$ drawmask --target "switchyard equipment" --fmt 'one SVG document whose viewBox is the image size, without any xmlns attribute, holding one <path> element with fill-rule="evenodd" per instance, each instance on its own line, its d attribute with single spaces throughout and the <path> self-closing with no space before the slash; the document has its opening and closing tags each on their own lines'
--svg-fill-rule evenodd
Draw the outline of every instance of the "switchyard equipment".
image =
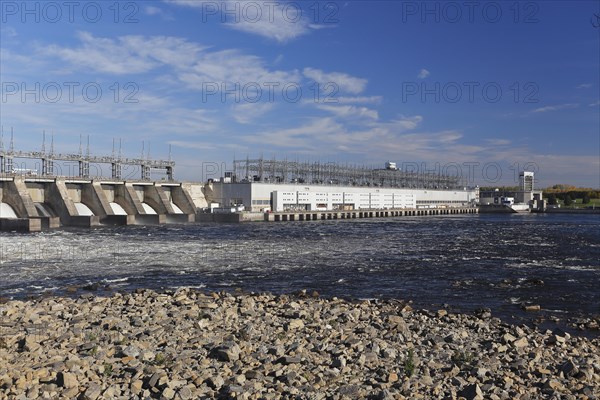
<svg viewBox="0 0 600 400">
<path fill-rule="evenodd" d="M 366 166 L 334 163 L 290 161 L 284 160 L 265 159 L 261 157 L 257 159 L 234 160 L 232 181 L 236 182 L 247 181 L 269 183 L 292 183 L 349 186 L 402 188 L 451 190 L 465 188 L 460 176 L 453 176 L 427 171 L 418 172 L 404 171 L 397 169 L 394 163 L 388 163 L 386 169 L 375 169 Z"/>
</svg>

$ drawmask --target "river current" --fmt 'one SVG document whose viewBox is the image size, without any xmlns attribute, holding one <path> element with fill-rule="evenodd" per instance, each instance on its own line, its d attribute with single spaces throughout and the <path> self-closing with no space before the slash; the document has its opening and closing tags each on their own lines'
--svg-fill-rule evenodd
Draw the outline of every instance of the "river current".
<svg viewBox="0 0 600 400">
<path fill-rule="evenodd" d="M 491 308 L 494 315 L 511 318 L 522 315 L 521 304 L 539 304 L 544 313 L 562 317 L 581 316 L 586 317 L 600 314 L 600 215 L 501 215 L 483 214 L 353 220 L 267 223 L 105 227 L 90 230 L 72 229 L 33 234 L 0 233 L 0 298 L 22 298 L 47 293 L 68 294 L 67 288 L 77 287 L 79 295 L 85 286 L 104 292 L 150 288 L 160 290 L 185 286 L 210 290 L 232 290 L 239 287 L 245 291 L 287 293 L 303 289 L 318 291 L 322 295 L 349 298 L 391 298 L 411 300 L 418 306 L 438 307 L 444 304 L 459 311 L 471 311 L 482 307 Z"/>
</svg>

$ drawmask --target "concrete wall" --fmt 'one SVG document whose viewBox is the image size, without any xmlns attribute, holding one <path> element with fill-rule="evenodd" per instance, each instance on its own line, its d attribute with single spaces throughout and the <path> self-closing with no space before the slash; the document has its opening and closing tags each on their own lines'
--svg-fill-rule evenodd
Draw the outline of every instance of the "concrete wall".
<svg viewBox="0 0 600 400">
<path fill-rule="evenodd" d="M 175 204 L 181 209 L 183 213 L 188 214 L 196 214 L 197 205 L 190 193 L 181 186 L 177 186 L 175 187 L 169 187 L 168 194 L 170 196 L 170 200 Z M 204 199 L 204 204 L 206 201 L 202 195 L 202 199 Z M 167 190 L 167 187 L 163 187 L 163 189 Z"/>
<path fill-rule="evenodd" d="M 127 183 L 122 185 L 115 185 L 114 188 L 115 197 L 115 201 L 123 207 L 127 214 L 132 215 L 143 214 L 145 213 L 142 206 L 137 193 L 135 191 L 132 184 Z"/>
<path fill-rule="evenodd" d="M 192 201 L 194 205 L 197 210 L 201 210 L 208 207 L 208 203 L 207 199 L 205 195 L 205 185 L 198 183 L 181 183 L 181 189 L 187 193 Z M 180 205 L 176 202 L 175 203 L 179 206 Z"/>
<path fill-rule="evenodd" d="M 115 190 L 114 185 L 100 184 L 101 188 L 104 193 L 106 199 L 109 203 L 112 202 L 116 202 L 115 199 Z"/>
<path fill-rule="evenodd" d="M 28 182 L 26 185 L 28 191 L 31 198 L 33 202 L 38 203 L 43 203 L 45 198 L 45 184 L 41 183 L 37 183 Z"/>
<path fill-rule="evenodd" d="M 73 200 L 69 196 L 69 191 L 64 180 L 57 180 L 47 185 L 44 192 L 45 197 L 44 202 L 50 204 L 57 213 L 62 225 L 71 225 L 72 219 L 79 216 Z"/>
<path fill-rule="evenodd" d="M 3 201 L 12 207 L 18 217 L 25 218 L 37 217 L 38 215 L 37 211 L 25 184 L 24 180 L 20 179 L 16 179 L 12 181 L 5 182 L 3 194 Z"/>
<path fill-rule="evenodd" d="M 82 184 L 79 191 L 81 202 L 88 206 L 96 216 L 103 218 L 109 215 L 115 215 L 104 192 L 101 185 L 97 182 L 92 183 Z"/>
<path fill-rule="evenodd" d="M 80 203 L 82 202 L 81 198 L 81 194 L 82 188 L 79 184 L 65 183 L 66 189 L 67 187 L 68 197 L 75 203 Z"/>
<path fill-rule="evenodd" d="M 21 218 L 17 219 L 0 219 L 0 230 L 5 231 L 30 232 L 38 232 L 42 230 L 42 222 L 40 219 L 32 218 Z"/>
<path fill-rule="evenodd" d="M 157 214 L 173 214 L 174 212 L 170 204 L 170 202 L 161 188 L 154 185 L 148 186 L 142 186 L 142 200 L 156 211 Z M 134 185 L 135 190 L 139 195 L 139 187 Z"/>
</svg>

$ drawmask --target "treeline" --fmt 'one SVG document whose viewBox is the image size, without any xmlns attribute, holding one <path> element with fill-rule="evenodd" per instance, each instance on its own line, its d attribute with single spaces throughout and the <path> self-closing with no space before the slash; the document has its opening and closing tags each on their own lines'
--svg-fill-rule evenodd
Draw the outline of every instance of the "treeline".
<svg viewBox="0 0 600 400">
<path fill-rule="evenodd" d="M 551 187 L 544 189 L 544 197 L 549 196 L 552 194 L 557 198 L 564 201 L 567 196 L 573 199 L 600 199 L 600 190 L 588 188 L 579 188 L 571 186 L 565 185 L 555 185 Z"/>
<path fill-rule="evenodd" d="M 548 192 L 544 191 L 544 196 L 548 201 L 549 204 L 554 205 L 558 204 L 558 200 L 562 200 L 566 206 L 573 204 L 574 200 L 578 199 L 582 199 L 582 204 L 589 204 L 591 201 L 591 199 L 600 199 L 600 191 L 594 190 L 572 190 L 570 191 L 558 192 L 550 191 Z"/>
<path fill-rule="evenodd" d="M 571 185 L 558 184 L 551 187 L 543 189 L 543 197 L 548 200 L 549 204 L 554 205 L 559 204 L 559 200 L 563 202 L 566 206 L 573 204 L 576 199 L 582 199 L 582 204 L 589 204 L 592 199 L 600 199 L 600 189 L 582 188 Z M 497 187 L 501 193 L 521 190 L 517 187 Z M 480 191 L 492 191 L 496 189 L 492 187 L 481 187 Z"/>
</svg>

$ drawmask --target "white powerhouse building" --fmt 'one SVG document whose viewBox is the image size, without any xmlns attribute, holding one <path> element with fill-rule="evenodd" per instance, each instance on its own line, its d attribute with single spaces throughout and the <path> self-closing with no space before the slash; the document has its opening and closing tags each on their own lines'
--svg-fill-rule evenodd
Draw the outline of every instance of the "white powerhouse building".
<svg viewBox="0 0 600 400">
<path fill-rule="evenodd" d="M 210 203 L 214 203 L 223 209 L 231 210 L 233 206 L 242 206 L 247 211 L 307 211 L 381 209 L 401 209 L 459 207 L 475 205 L 478 200 L 479 192 L 478 188 L 468 189 L 461 184 L 460 178 L 427 172 L 423 173 L 399 170 L 395 163 L 389 162 L 381 169 L 332 163 L 266 160 L 261 158 L 252 160 L 234 160 L 232 172 L 226 173 L 225 177 L 215 182 L 210 182 L 205 189 L 205 194 Z"/>
<path fill-rule="evenodd" d="M 224 207 L 243 205 L 246 211 L 311 211 L 336 210 L 381 209 L 421 208 L 470 206 L 476 203 L 477 189 L 447 190 L 386 188 L 370 187 L 352 187 L 332 185 L 319 185 L 249 182 L 232 183 L 220 182 L 215 182 L 208 185 L 206 192 L 210 200 Z"/>
</svg>

